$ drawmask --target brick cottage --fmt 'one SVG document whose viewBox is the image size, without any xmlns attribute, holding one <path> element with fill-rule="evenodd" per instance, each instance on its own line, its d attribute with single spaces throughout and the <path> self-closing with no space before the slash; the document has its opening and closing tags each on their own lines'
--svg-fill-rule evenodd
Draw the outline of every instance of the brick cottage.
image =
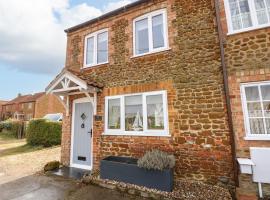
<svg viewBox="0 0 270 200">
<path fill-rule="evenodd" d="M 157 148 L 174 154 L 176 158 L 175 179 L 185 178 L 191 180 L 197 180 L 213 184 L 221 182 L 230 185 L 234 185 L 234 171 L 231 145 L 232 141 L 231 133 L 229 128 L 225 97 L 219 40 L 216 24 L 214 3 L 210 0 L 141 0 L 79 25 L 66 30 L 67 36 L 67 44 L 66 65 L 62 72 L 54 79 L 46 89 L 47 93 L 52 93 L 61 96 L 66 105 L 66 113 L 63 123 L 62 146 L 61 160 L 65 165 L 87 169 L 97 169 L 102 158 L 112 155 L 138 157 L 142 156 L 147 150 Z"/>
<path fill-rule="evenodd" d="M 28 121 L 32 119 L 33 118 L 41 118 L 45 116 L 46 114 L 57 113 L 64 113 L 64 107 L 59 100 L 55 95 L 46 95 L 45 92 L 40 92 L 42 93 L 39 93 L 24 95 L 19 94 L 17 97 L 0 105 L 2 112 L 0 112 L 0 119 L 5 120 L 11 118 L 15 119 Z"/>
<path fill-rule="evenodd" d="M 258 150 L 267 151 L 267 157 L 262 156 L 259 161 L 262 162 L 269 160 L 270 134 L 270 120 L 269 116 L 270 100 L 269 96 L 270 92 L 270 0 L 232 0 L 228 1 L 219 0 L 220 15 L 220 19 L 222 26 L 223 37 L 222 38 L 225 50 L 225 58 L 228 74 L 229 91 L 231 104 L 235 140 L 236 158 L 241 158 L 239 165 L 247 162 L 252 165 L 255 164 L 254 172 L 253 176 L 249 174 L 239 172 L 239 186 L 237 190 L 238 199 L 258 199 L 258 186 L 252 181 L 256 179 L 256 173 L 261 174 L 256 171 L 256 166 L 260 167 L 258 163 L 252 163 L 260 157 L 252 158 L 251 151 Z M 269 184 L 264 184 L 261 192 L 270 195 L 270 189 Z M 266 182 L 270 183 L 270 173 L 265 171 L 261 175 Z M 269 170 L 270 164 L 261 163 Z M 265 170 L 261 167 L 260 171 Z"/>
</svg>

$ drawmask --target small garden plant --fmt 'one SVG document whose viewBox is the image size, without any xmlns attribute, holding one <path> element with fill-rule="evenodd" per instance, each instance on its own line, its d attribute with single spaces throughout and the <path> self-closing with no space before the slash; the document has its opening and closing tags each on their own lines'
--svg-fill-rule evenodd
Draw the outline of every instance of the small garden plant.
<svg viewBox="0 0 270 200">
<path fill-rule="evenodd" d="M 52 162 L 48 162 L 44 167 L 44 172 L 50 171 L 54 170 L 59 169 L 60 165 L 60 162 L 58 161 L 50 161 Z"/>
<path fill-rule="evenodd" d="M 137 163 L 138 167 L 143 168 L 149 170 L 160 170 L 162 171 L 166 169 L 172 169 L 175 165 L 175 158 L 173 155 L 169 155 L 168 153 L 155 149 L 154 150 L 148 151 L 146 152 L 144 156 L 139 159 Z"/>
</svg>

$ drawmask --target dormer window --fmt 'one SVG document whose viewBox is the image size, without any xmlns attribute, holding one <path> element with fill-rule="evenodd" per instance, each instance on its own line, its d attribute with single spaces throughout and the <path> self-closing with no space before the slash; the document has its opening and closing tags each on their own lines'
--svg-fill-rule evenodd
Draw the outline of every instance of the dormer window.
<svg viewBox="0 0 270 200">
<path fill-rule="evenodd" d="M 134 36 L 133 34 L 134 39 L 133 43 L 134 51 L 134 56 L 137 56 L 156 52 L 168 49 L 168 37 L 167 18 L 167 14 L 165 9 L 155 11 L 139 17 L 135 19 L 133 24 L 134 30 L 133 29 Z"/>
<path fill-rule="evenodd" d="M 105 29 L 89 34 L 85 39 L 85 46 L 84 67 L 91 67 L 97 65 L 104 64 L 108 63 L 108 30 L 106 29 Z"/>
</svg>

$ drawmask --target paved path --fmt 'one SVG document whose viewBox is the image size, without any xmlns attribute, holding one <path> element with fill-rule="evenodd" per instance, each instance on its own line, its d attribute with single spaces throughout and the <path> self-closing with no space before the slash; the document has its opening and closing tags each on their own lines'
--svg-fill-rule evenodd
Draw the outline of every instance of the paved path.
<svg viewBox="0 0 270 200">
<path fill-rule="evenodd" d="M 74 181 L 61 179 L 62 178 L 52 177 L 40 176 L 36 175 L 32 175 L 4 184 L 0 185 L 0 200 L 63 200 L 68 193 L 66 193 L 72 189 L 76 189 L 76 184 Z"/>
<path fill-rule="evenodd" d="M 0 185 L 0 200 L 140 200 L 143 198 L 136 197 L 129 195 L 120 193 L 120 192 L 95 186 L 90 185 L 86 186 L 80 184 L 76 181 L 59 177 L 53 176 L 34 175 L 26 177 L 4 184 Z"/>
</svg>

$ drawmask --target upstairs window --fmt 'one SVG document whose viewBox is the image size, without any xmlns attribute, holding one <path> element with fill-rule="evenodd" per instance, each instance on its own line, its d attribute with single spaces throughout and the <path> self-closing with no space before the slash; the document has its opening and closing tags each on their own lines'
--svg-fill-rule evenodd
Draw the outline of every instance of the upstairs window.
<svg viewBox="0 0 270 200">
<path fill-rule="evenodd" d="M 229 32 L 233 33 L 235 32 L 239 32 L 263 27 L 268 26 L 270 25 L 270 0 L 225 0 L 225 5 L 228 22 Z"/>
<path fill-rule="evenodd" d="M 85 37 L 85 50 L 84 67 L 89 67 L 97 65 L 102 64 L 108 63 L 108 30 L 106 29 L 104 29 L 91 34 Z"/>
<path fill-rule="evenodd" d="M 244 84 L 241 86 L 242 96 L 242 102 L 244 110 L 245 123 L 247 135 L 247 137 L 252 138 L 256 138 L 269 137 L 270 140 L 270 83 L 261 82 L 263 83 L 258 83 Z"/>
<path fill-rule="evenodd" d="M 163 9 L 161 10 L 155 11 L 142 16 L 135 19 L 134 22 L 134 56 L 147 54 L 150 53 L 164 50 L 168 48 L 167 17 L 166 11 L 167 10 Z"/>
</svg>

